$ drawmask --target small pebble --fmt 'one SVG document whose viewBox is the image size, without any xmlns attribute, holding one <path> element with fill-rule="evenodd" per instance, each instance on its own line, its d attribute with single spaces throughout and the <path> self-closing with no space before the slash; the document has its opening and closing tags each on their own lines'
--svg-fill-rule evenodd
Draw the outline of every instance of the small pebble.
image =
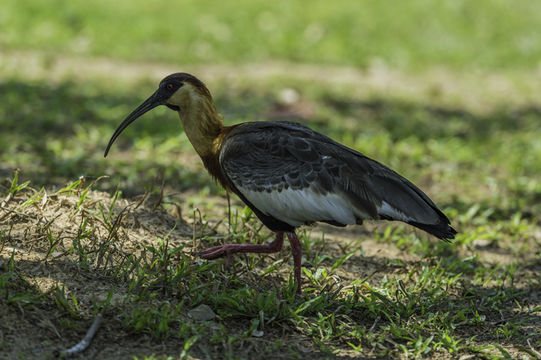
<svg viewBox="0 0 541 360">
<path fill-rule="evenodd" d="M 205 304 L 201 304 L 188 312 L 188 316 L 197 321 L 207 321 L 212 320 L 217 316 L 209 306 Z"/>
<path fill-rule="evenodd" d="M 491 243 L 491 241 L 487 239 L 477 239 L 472 242 L 472 243 L 475 247 L 480 248 L 488 247 Z"/>
<path fill-rule="evenodd" d="M 256 329 L 252 331 L 252 336 L 255 337 L 263 337 L 264 335 L 264 331 L 258 330 Z"/>
</svg>

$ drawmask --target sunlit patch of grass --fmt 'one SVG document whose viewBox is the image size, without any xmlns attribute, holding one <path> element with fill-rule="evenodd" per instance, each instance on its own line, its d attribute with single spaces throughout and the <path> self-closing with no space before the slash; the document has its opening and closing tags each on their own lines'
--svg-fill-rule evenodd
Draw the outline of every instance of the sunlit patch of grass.
<svg viewBox="0 0 541 360">
<path fill-rule="evenodd" d="M 7 49 L 35 48 L 57 53 L 70 52 L 86 56 L 97 55 L 129 59 L 191 63 L 264 61 L 282 59 L 312 63 L 345 63 L 359 67 L 375 65 L 420 69 L 432 64 L 443 64 L 459 68 L 466 66 L 504 68 L 536 68 L 541 50 L 532 31 L 539 22 L 540 7 L 536 2 L 521 0 L 514 3 L 511 11 L 510 5 L 500 1 L 444 3 L 432 3 L 428 5 L 422 1 L 414 1 L 392 5 L 385 3 L 360 3 L 349 0 L 340 0 L 332 4 L 321 0 L 313 1 L 312 6 L 308 8 L 299 3 L 280 1 L 265 3 L 242 0 L 232 4 L 207 1 L 175 3 L 160 1 L 151 4 L 141 1 L 97 1 L 91 4 L 76 0 L 67 6 L 60 6 L 58 1 L 47 7 L 42 2 L 9 0 L 4 2 L 5 16 L 1 17 L 4 29 L 0 44 Z M 133 19 L 139 19 L 138 27 L 132 27 Z M 174 26 L 180 21 L 183 25 L 181 30 Z"/>
<path fill-rule="evenodd" d="M 402 264 L 397 272 L 374 278 L 370 275 L 351 282 L 344 282 L 337 271 L 360 255 L 356 249 L 345 246 L 339 254 L 330 251 L 324 237 L 306 232 L 299 233 L 305 253 L 303 268 L 305 282 L 303 295 L 296 296 L 288 250 L 274 256 L 245 255 L 237 257 L 229 270 L 222 267 L 223 261 L 201 262 L 191 255 L 191 250 L 222 242 L 257 243 L 268 241 L 270 234 L 262 228 L 248 208 L 232 208 L 232 219 L 224 218 L 225 235 L 196 233 L 197 238 L 180 243 L 167 234 L 140 245 L 137 251 L 122 250 L 130 230 L 123 225 L 134 205 L 126 206 L 119 191 L 106 203 L 96 201 L 91 189 L 97 184 L 79 179 L 52 194 L 31 189 L 29 184 L 15 193 L 11 190 L 20 186 L 15 178 L 4 183 L 5 193 L 12 197 L 8 203 L 23 215 L 33 206 L 20 207 L 31 200 L 44 211 L 61 195 L 73 199 L 65 210 L 81 217 L 75 223 L 77 230 L 64 242 L 51 224 L 41 239 L 44 265 L 61 261 L 73 261 L 72 267 L 92 280 L 109 279 L 105 294 L 90 301 L 72 285 L 59 284 L 46 293 L 34 290 L 19 267 L 14 253 L 4 261 L 0 282 L 0 295 L 6 306 L 32 311 L 32 306 L 49 307 L 62 315 L 58 323 L 62 331 L 76 330 L 98 312 L 121 333 L 147 335 L 157 340 L 179 341 L 185 343 L 183 354 L 201 354 L 202 349 L 213 352 L 220 351 L 232 358 L 248 345 L 267 353 L 288 347 L 299 357 L 307 350 L 296 344 L 284 343 L 274 334 L 278 331 L 305 337 L 322 354 L 338 354 L 346 348 L 357 353 L 378 356 L 436 357 L 440 354 L 470 354 L 487 358 L 501 356 L 511 351 L 505 346 L 487 345 L 474 335 L 464 336 L 473 332 L 492 342 L 519 344 L 526 350 L 528 341 L 535 341 L 536 333 L 521 330 L 532 326 L 539 310 L 528 306 L 528 292 L 540 288 L 539 278 L 524 282 L 525 264 L 514 262 L 504 265 L 489 265 L 477 255 L 461 257 L 451 254 L 456 250 L 471 251 L 471 242 L 459 239 L 453 244 L 424 240 L 403 228 L 387 227 L 379 236 L 380 241 L 391 243 L 418 256 L 418 261 Z M 202 304 L 207 305 L 214 314 L 210 323 L 190 318 L 189 311 Z M 509 236 L 518 236 L 528 229 L 518 216 L 509 226 Z M 2 231 L 2 250 L 13 241 L 9 232 Z M 481 222 L 481 226 L 492 225 L 489 215 Z"/>
</svg>

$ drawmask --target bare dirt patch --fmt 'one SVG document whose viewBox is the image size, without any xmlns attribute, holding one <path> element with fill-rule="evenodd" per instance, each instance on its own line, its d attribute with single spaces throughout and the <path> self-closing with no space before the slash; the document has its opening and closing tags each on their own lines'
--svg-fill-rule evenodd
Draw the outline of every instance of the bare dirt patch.
<svg viewBox="0 0 541 360">
<path fill-rule="evenodd" d="M 129 262 L 136 258 L 149 264 L 160 260 L 152 253 L 167 238 L 169 249 L 181 249 L 170 258 L 169 266 L 181 266 L 181 257 L 189 257 L 194 266 L 205 266 L 191 252 L 209 244 L 194 241 L 194 234 L 213 234 L 213 230 L 188 217 L 183 219 L 171 206 L 167 213 L 154 198 L 128 200 L 111 198 L 107 193 L 92 190 L 86 183 L 56 192 L 26 188 L 3 199 L 0 210 L 1 241 L 0 250 L 0 275 L 4 275 L 0 313 L 0 358 L 52 358 L 60 350 L 70 347 L 82 338 L 98 312 L 104 313 L 104 323 L 90 347 L 80 358 L 115 359 L 154 354 L 161 358 L 168 356 L 185 357 L 186 338 L 174 336 L 159 337 L 150 325 L 138 329 L 139 311 L 156 312 L 155 303 L 170 304 L 173 308 L 184 300 L 183 288 L 169 288 L 164 278 L 151 284 L 152 297 L 134 305 L 133 280 L 144 281 L 129 272 Z M 313 254 L 306 254 L 305 265 L 310 268 L 317 252 L 328 256 L 321 267 L 329 269 L 334 262 L 352 249 L 357 249 L 352 257 L 332 274 L 337 286 L 346 286 L 356 280 L 367 279 L 372 283 L 380 283 L 384 277 L 390 279 L 405 276 L 420 264 L 433 261 L 400 249 L 394 244 L 375 239 L 373 234 L 382 232 L 380 225 L 368 224 L 367 226 L 341 229 L 329 227 L 310 229 Z M 212 337 L 227 331 L 226 340 L 241 335 L 250 329 L 250 321 L 244 317 L 222 317 L 218 313 L 213 320 L 201 324 L 188 315 L 193 306 L 189 302 L 175 313 L 173 320 L 190 328 L 199 327 L 208 338 L 199 338 L 189 354 L 198 358 L 221 358 L 227 349 L 227 357 L 256 359 L 291 358 L 292 352 L 313 358 L 358 358 L 359 354 L 344 343 L 337 345 L 341 350 L 330 355 L 314 343 L 314 336 L 286 323 L 266 326 L 263 337 L 249 337 L 233 345 L 212 342 Z M 231 270 L 220 269 L 200 286 L 218 286 L 233 281 L 245 282 L 250 287 L 268 289 L 284 287 L 290 275 L 289 254 L 287 247 L 280 255 L 255 257 L 241 256 Z M 541 327 L 541 291 L 532 285 L 532 280 L 541 273 L 541 264 L 524 257 L 531 264 L 518 270 L 521 275 L 512 277 L 520 302 L 538 310 L 523 316 L 521 331 L 532 339 Z M 478 334 L 475 343 L 480 346 L 493 344 L 495 340 L 491 327 L 496 328 L 514 316 L 517 307 L 510 307 L 505 311 L 491 316 L 483 330 L 473 327 L 461 329 L 464 340 Z M 506 340 L 502 334 L 501 345 L 510 354 L 518 356 L 526 346 Z M 351 314 L 365 328 L 375 327 L 382 319 L 374 321 L 365 315 Z M 476 251 L 480 258 L 493 263 L 496 250 L 489 247 Z M 262 275 L 267 267 L 281 258 L 285 265 L 267 275 Z M 225 202 L 219 201 L 209 217 L 223 217 Z M 224 225 L 220 225 L 217 234 L 228 233 Z M 449 353 L 437 353 L 435 358 L 450 357 Z M 376 348 L 365 353 L 374 357 Z M 501 290 L 505 291 L 508 285 L 502 284 Z M 485 291 L 499 291 L 495 287 Z M 109 305 L 100 308 L 105 301 Z"/>
<path fill-rule="evenodd" d="M 15 276 L 10 278 L 3 301 L 0 329 L 1 338 L 0 351 L 7 358 L 42 358 L 53 355 L 56 351 L 73 345 L 82 338 L 93 317 L 91 304 L 105 300 L 112 287 L 116 290 L 110 302 L 114 305 L 123 304 L 126 284 L 111 274 L 111 269 L 123 262 L 131 255 L 145 253 L 145 245 L 155 243 L 157 239 L 168 238 L 171 245 L 189 242 L 195 229 L 182 220 L 167 213 L 159 206 L 144 201 L 132 202 L 123 199 L 113 200 L 108 194 L 85 188 L 82 183 L 72 189 L 54 193 L 27 188 L 14 196 L 9 195 L 2 201 L 0 211 L 0 223 L 2 231 L 2 244 L 0 248 L 0 267 L 6 274 L 11 266 Z M 147 353 L 149 340 L 145 335 L 133 337 L 128 333 L 123 333 L 116 318 L 107 318 L 95 341 L 96 346 L 87 353 L 88 358 L 122 358 L 134 353 Z M 77 299 L 77 313 L 66 316 L 63 300 L 70 301 Z M 151 352 L 167 347 L 173 349 L 176 345 L 170 342 L 167 346 L 158 344 Z M 131 345 L 119 344 L 132 337 Z M 31 198 L 40 198 L 35 202 L 28 204 Z"/>
</svg>

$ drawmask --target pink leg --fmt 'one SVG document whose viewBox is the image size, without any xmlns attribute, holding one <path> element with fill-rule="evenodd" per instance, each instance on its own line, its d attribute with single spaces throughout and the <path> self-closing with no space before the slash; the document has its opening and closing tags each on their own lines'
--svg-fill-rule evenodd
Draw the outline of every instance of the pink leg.
<svg viewBox="0 0 541 360">
<path fill-rule="evenodd" d="M 274 241 L 268 244 L 227 244 L 211 247 L 198 253 L 199 256 L 204 259 L 215 259 L 224 256 L 226 257 L 226 264 L 230 265 L 230 255 L 237 253 L 273 253 L 278 252 L 282 249 L 284 237 L 284 232 L 277 232 Z"/>
<path fill-rule="evenodd" d="M 288 232 L 287 235 L 290 242 L 290 246 L 291 246 L 294 264 L 294 276 L 297 283 L 297 294 L 301 294 L 301 270 L 302 250 L 302 246 L 298 238 L 294 232 Z"/>
</svg>

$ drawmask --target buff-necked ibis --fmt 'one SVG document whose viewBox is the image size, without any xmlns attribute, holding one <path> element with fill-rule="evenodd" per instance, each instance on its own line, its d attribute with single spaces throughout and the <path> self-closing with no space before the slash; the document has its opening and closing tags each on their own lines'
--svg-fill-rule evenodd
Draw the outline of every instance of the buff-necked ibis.
<svg viewBox="0 0 541 360">
<path fill-rule="evenodd" d="M 297 292 L 301 293 L 301 264 L 302 246 L 294 231 L 301 225 L 323 222 L 338 226 L 361 223 L 366 219 L 402 221 L 421 229 L 441 239 L 452 239 L 456 233 L 448 219 L 424 192 L 409 181 L 392 170 L 370 158 L 298 123 L 281 121 L 243 123 L 231 126 L 223 126 L 209 91 L 202 81 L 187 73 L 174 73 L 161 81 L 157 90 L 122 122 L 111 138 L 105 152 L 106 157 L 113 142 L 128 125 L 150 110 L 160 105 L 164 105 L 178 113 L 186 134 L 208 171 L 223 187 L 239 196 L 268 228 L 276 233 L 275 240 L 267 244 L 228 244 L 212 247 L 200 252 L 199 256 L 205 259 L 212 259 L 237 253 L 271 253 L 280 251 L 286 234 L 291 246 L 294 263 L 294 274 L 297 285 Z"/>
</svg>

